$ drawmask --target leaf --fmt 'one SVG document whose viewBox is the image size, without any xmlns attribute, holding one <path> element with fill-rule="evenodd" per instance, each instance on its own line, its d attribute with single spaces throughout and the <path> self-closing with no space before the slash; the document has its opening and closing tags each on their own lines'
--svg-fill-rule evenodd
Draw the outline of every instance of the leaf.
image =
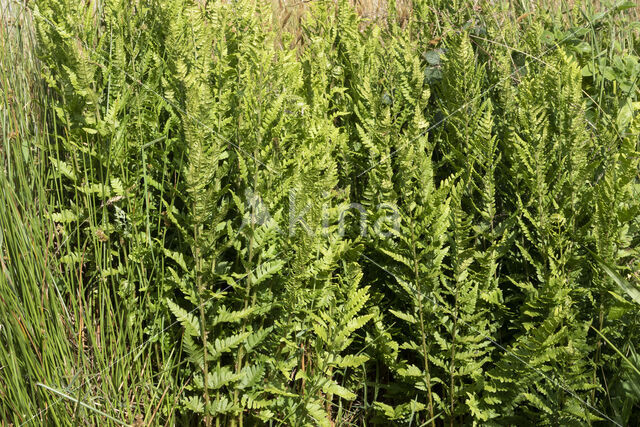
<svg viewBox="0 0 640 427">
<path fill-rule="evenodd" d="M 200 336 L 201 332 L 199 323 L 194 315 L 188 312 L 172 301 L 167 298 L 167 303 L 169 308 L 183 327 L 185 328 L 185 333 L 190 336 Z"/>
<path fill-rule="evenodd" d="M 345 355 L 347 356 L 338 357 L 334 363 L 338 366 L 342 368 L 353 368 L 361 366 L 369 360 L 369 357 L 365 355 Z"/>
<path fill-rule="evenodd" d="M 281 260 L 271 261 L 265 262 L 259 265 L 256 270 L 254 275 L 252 272 L 252 285 L 256 286 L 274 275 L 281 270 L 285 262 Z"/>
<path fill-rule="evenodd" d="M 265 370 L 262 365 L 247 365 L 241 370 L 240 375 L 240 381 L 237 387 L 240 389 L 250 388 L 257 384 L 262 378 L 264 374 Z"/>
<path fill-rule="evenodd" d="M 114 193 L 119 196 L 125 196 L 125 192 L 123 184 L 120 178 L 116 177 L 112 177 L 110 181 L 111 187 Z"/>
<path fill-rule="evenodd" d="M 616 271 L 614 267 L 609 265 L 596 254 L 592 251 L 588 250 L 591 255 L 605 272 L 620 288 L 623 291 L 635 302 L 640 305 L 640 290 L 632 285 L 627 281 Z"/>
<path fill-rule="evenodd" d="M 581 72 L 582 76 L 586 77 L 590 77 L 594 75 L 595 74 L 594 67 L 593 63 L 589 62 L 582 68 Z"/>
<path fill-rule="evenodd" d="M 207 357 L 213 361 L 217 360 L 221 357 L 222 353 L 229 352 L 233 349 L 239 346 L 250 334 L 249 332 L 246 332 L 238 334 L 222 339 L 217 337 L 213 343 L 209 342 L 207 344 L 208 353 Z"/>
<path fill-rule="evenodd" d="M 328 380 L 322 388 L 326 394 L 334 394 L 344 399 L 349 400 L 353 400 L 356 398 L 356 394 L 341 386 L 332 380 Z"/>
<path fill-rule="evenodd" d="M 217 390 L 237 380 L 239 376 L 231 371 L 227 366 L 223 366 L 218 368 L 212 372 L 208 372 L 208 376 L 207 385 L 208 389 Z M 197 385 L 202 388 L 203 386 L 202 379 L 201 377 L 197 377 L 200 381 L 196 380 Z"/>
<path fill-rule="evenodd" d="M 226 414 L 226 413 L 239 411 L 241 408 L 238 406 L 233 404 L 227 397 L 223 395 L 215 400 L 211 403 L 208 411 L 210 415 Z"/>
<path fill-rule="evenodd" d="M 622 359 L 627 362 L 632 369 L 640 376 L 640 367 L 637 366 L 626 357 L 615 345 L 608 340 L 604 334 L 603 334 L 598 330 L 592 326 L 590 327 L 611 346 Z"/>
<path fill-rule="evenodd" d="M 248 336 L 245 344 L 245 348 L 247 352 L 252 352 L 272 331 L 274 327 L 270 327 L 266 328 L 262 328 L 252 333 Z"/>
<path fill-rule="evenodd" d="M 616 80 L 616 74 L 614 70 L 611 66 L 605 66 L 600 68 L 602 74 L 604 78 L 610 81 L 612 81 Z"/>
<path fill-rule="evenodd" d="M 592 50 L 592 46 L 585 42 L 582 42 L 575 46 L 574 45 L 574 50 L 578 51 L 577 52 L 585 54 L 591 52 Z"/>
<path fill-rule="evenodd" d="M 77 178 L 73 169 L 65 162 L 59 159 L 55 158 L 51 156 L 49 158 L 55 170 L 59 173 L 65 176 L 75 182 Z"/>
<path fill-rule="evenodd" d="M 412 324 L 416 324 L 417 320 L 413 315 L 402 312 L 395 310 L 389 310 L 389 312 L 398 318 L 404 320 L 409 323 Z"/>
<path fill-rule="evenodd" d="M 184 404 L 186 408 L 196 413 L 203 413 L 204 411 L 204 403 L 200 397 L 198 396 L 191 396 L 188 398 L 183 400 L 183 404 Z"/>
<path fill-rule="evenodd" d="M 382 402 L 377 401 L 373 403 L 374 408 L 382 412 L 388 419 L 393 420 L 396 418 L 395 412 L 393 407 L 387 404 Z"/>
<path fill-rule="evenodd" d="M 622 1 L 622 2 L 616 5 L 615 8 L 616 11 L 622 11 L 630 9 L 637 7 L 637 3 L 633 1 Z"/>
<path fill-rule="evenodd" d="M 332 424 L 327 417 L 327 413 L 323 407 L 319 404 L 312 400 L 310 400 L 306 405 L 306 410 L 313 419 L 314 422 L 313 425 L 324 427 L 331 427 Z"/>
<path fill-rule="evenodd" d="M 430 66 L 435 66 L 440 65 L 441 61 L 441 57 L 442 51 L 441 49 L 434 49 L 436 50 L 431 50 L 425 53 L 424 56 L 425 59 Z"/>
<path fill-rule="evenodd" d="M 248 318 L 255 310 L 254 308 L 250 307 L 246 309 L 231 312 L 227 311 L 226 307 L 222 306 L 219 310 L 217 314 L 208 324 L 212 327 L 222 323 L 237 323 L 243 320 Z"/>
<path fill-rule="evenodd" d="M 258 399 L 253 396 L 246 394 L 242 396 L 242 403 L 245 408 L 250 409 L 261 409 L 266 408 L 272 405 L 274 401 L 267 399 Z"/>
<path fill-rule="evenodd" d="M 190 274 L 190 271 L 187 266 L 185 261 L 184 256 L 181 252 L 172 251 L 166 248 L 162 248 L 165 255 L 166 256 L 174 261 L 181 267 L 183 271 L 189 274 Z"/>
<path fill-rule="evenodd" d="M 62 223 L 68 223 L 72 222 L 77 221 L 78 217 L 76 213 L 69 209 L 65 209 L 60 212 L 55 212 L 50 214 L 51 221 Z"/>
<path fill-rule="evenodd" d="M 439 67 L 435 67 L 431 66 L 425 68 L 425 72 L 424 73 L 426 81 L 431 84 L 436 82 L 442 79 L 443 75 L 442 71 Z"/>
<path fill-rule="evenodd" d="M 620 109 L 618 113 L 617 120 L 618 129 L 623 130 L 629 125 L 633 117 L 634 109 L 632 104 L 630 100 L 627 100 L 624 104 Z"/>
</svg>

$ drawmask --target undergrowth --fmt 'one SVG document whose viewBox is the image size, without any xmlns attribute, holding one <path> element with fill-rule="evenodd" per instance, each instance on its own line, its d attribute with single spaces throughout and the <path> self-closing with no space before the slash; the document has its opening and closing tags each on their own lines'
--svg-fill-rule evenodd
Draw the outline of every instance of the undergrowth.
<svg viewBox="0 0 640 427">
<path fill-rule="evenodd" d="M 639 294 L 640 191 L 638 145 L 640 130 L 639 29 L 634 3 L 559 2 L 555 11 L 545 13 L 545 2 L 389 1 L 384 13 L 371 18 L 345 1 L 305 3 L 292 25 L 292 5 L 251 1 L 201 2 L 187 0 L 101 1 L 39 0 L 2 6 L 2 142 L 0 266 L 0 417 L 10 423 L 176 425 L 292 425 L 629 424 L 640 416 Z"/>
</svg>

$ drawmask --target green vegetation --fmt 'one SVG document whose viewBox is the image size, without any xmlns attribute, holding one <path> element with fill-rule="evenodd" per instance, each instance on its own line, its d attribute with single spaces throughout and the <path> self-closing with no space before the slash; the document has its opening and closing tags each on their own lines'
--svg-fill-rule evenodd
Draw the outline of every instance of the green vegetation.
<svg viewBox="0 0 640 427">
<path fill-rule="evenodd" d="M 382 12 L 366 2 L 292 2 L 163 0 L 143 1 L 6 0 L 0 30 L 0 188 L 0 418 L 10 425 L 409 425 L 628 425 L 640 418 L 640 155 L 640 26 L 636 3 L 553 2 L 389 1 Z"/>
</svg>

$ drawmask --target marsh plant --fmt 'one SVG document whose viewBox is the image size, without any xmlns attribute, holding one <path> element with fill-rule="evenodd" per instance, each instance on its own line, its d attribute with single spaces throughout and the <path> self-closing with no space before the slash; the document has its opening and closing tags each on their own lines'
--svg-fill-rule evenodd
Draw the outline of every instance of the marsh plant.
<svg viewBox="0 0 640 427">
<path fill-rule="evenodd" d="M 258 425 L 627 425 L 640 416 L 640 310 L 640 233 L 638 27 L 634 4 L 580 2 L 480 2 L 432 0 L 387 3 L 383 13 L 367 14 L 367 2 L 301 2 L 154 0 L 39 0 L 10 3 L 23 20 L 3 14 L 2 68 L 2 168 L 0 320 L 0 417 L 13 424 Z"/>
</svg>

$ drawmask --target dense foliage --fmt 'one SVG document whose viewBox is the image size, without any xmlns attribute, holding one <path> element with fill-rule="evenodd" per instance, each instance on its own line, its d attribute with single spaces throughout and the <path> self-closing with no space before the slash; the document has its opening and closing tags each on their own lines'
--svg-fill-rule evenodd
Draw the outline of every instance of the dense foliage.
<svg viewBox="0 0 640 427">
<path fill-rule="evenodd" d="M 77 346 L 70 350 L 69 360 L 118 340 L 128 351 L 100 366 L 63 367 L 53 376 L 29 377 L 18 359 L 0 374 L 22 376 L 41 408 L 21 409 L 0 387 L 0 416 L 20 424 L 46 406 L 62 405 L 46 386 L 86 403 L 96 375 L 108 378 L 115 365 L 148 353 L 139 382 L 120 373 L 112 389 L 146 388 L 146 404 L 113 401 L 78 406 L 64 399 L 71 413 L 82 411 L 100 422 L 203 422 L 209 425 L 315 425 L 604 424 L 626 425 L 640 416 L 640 315 L 640 253 L 639 108 L 638 26 L 626 28 L 628 38 L 618 37 L 630 5 L 624 2 L 589 15 L 573 9 L 564 17 L 484 2 L 476 10 L 459 1 L 415 1 L 408 16 L 390 1 L 385 19 L 366 20 L 345 1 L 312 3 L 297 27 L 289 30 L 268 3 L 246 0 L 226 2 L 178 0 L 77 2 L 73 0 L 38 0 L 32 6 L 40 71 L 47 92 L 41 95 L 45 128 L 37 146 L 40 177 L 42 228 L 38 241 L 48 261 L 33 272 L 56 287 L 56 298 L 84 301 L 85 310 L 99 314 L 104 304 L 113 304 L 123 330 L 98 330 L 82 338 L 84 323 L 67 326 Z M 16 269 L 22 259 L 17 246 L 3 246 L 3 270 Z M 5 331 L 20 323 L 9 319 L 0 333 L 0 345 L 17 348 L 18 339 Z M 10 279 L 1 292 L 27 299 Z"/>
</svg>

